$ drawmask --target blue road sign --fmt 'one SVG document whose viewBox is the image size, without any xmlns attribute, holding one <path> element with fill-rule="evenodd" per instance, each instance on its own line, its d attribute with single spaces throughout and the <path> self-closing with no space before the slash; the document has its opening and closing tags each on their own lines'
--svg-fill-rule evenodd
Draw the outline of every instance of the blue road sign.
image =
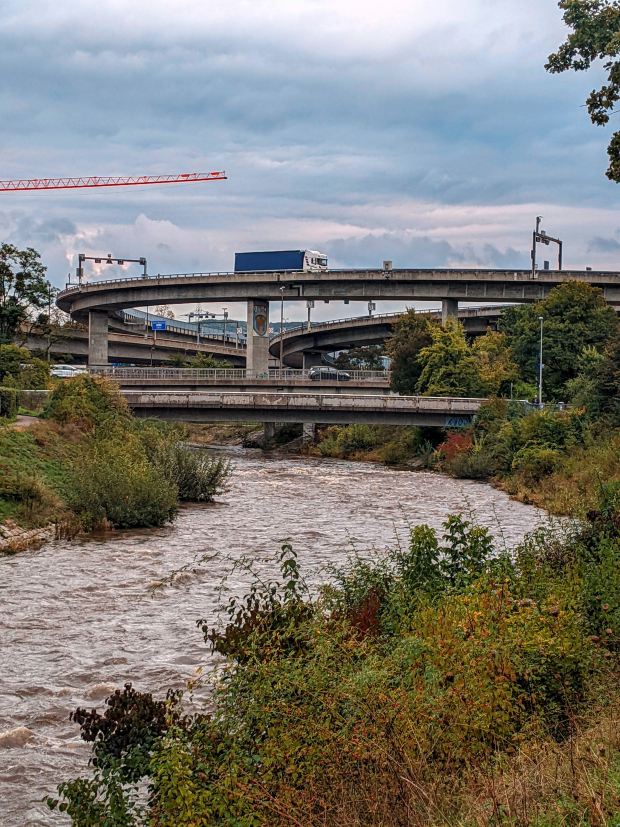
<svg viewBox="0 0 620 827">
<path fill-rule="evenodd" d="M 165 331 L 166 329 L 166 322 L 162 321 L 152 321 L 151 324 L 152 330 L 157 331 Z"/>
</svg>

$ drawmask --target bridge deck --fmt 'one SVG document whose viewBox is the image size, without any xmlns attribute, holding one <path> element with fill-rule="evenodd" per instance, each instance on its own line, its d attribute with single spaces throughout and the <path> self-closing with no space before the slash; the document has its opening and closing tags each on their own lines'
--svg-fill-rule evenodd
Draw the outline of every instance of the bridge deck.
<svg viewBox="0 0 620 827">
<path fill-rule="evenodd" d="M 477 399 L 330 394 L 293 393 L 169 392 L 148 392 L 124 390 L 123 394 L 136 416 L 196 422 L 233 421 L 256 422 L 307 422 L 333 424 L 363 423 L 376 424 L 432 425 L 442 427 L 461 427 L 469 422 L 484 400 Z"/>
</svg>

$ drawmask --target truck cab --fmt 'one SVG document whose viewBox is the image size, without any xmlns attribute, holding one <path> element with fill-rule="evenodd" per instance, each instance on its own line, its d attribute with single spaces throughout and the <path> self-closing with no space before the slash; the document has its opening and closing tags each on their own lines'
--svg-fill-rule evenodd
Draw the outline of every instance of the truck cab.
<svg viewBox="0 0 620 827">
<path fill-rule="evenodd" d="M 322 270 L 327 270 L 328 260 L 326 256 L 318 251 L 306 250 L 304 253 L 304 264 L 303 271 Z"/>
</svg>

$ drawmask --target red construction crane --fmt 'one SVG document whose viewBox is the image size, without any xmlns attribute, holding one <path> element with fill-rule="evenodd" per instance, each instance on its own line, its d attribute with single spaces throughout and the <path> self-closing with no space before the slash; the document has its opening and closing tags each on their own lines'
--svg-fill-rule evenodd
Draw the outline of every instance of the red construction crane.
<svg viewBox="0 0 620 827">
<path fill-rule="evenodd" d="M 225 171 L 209 173 L 194 173 L 175 175 L 112 177 L 85 177 L 42 179 L 31 179 L 0 181 L 0 191 L 19 191 L 101 187 L 129 186 L 148 184 L 182 183 L 215 180 L 226 180 Z"/>
</svg>

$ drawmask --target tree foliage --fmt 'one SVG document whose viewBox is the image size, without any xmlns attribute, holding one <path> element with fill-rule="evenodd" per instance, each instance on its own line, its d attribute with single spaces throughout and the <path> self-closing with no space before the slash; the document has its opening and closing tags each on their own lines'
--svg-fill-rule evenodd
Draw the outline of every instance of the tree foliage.
<svg viewBox="0 0 620 827">
<path fill-rule="evenodd" d="M 427 396 L 477 396 L 483 394 L 483 386 L 479 375 L 477 362 L 467 343 L 463 327 L 456 319 L 449 318 L 444 326 L 433 326 L 430 330 L 431 344 L 421 350 L 416 358 L 421 370 L 416 391 Z"/>
<path fill-rule="evenodd" d="M 556 53 L 550 55 L 545 68 L 552 73 L 560 73 L 572 69 L 576 71 L 588 70 L 596 59 L 605 60 L 604 68 L 607 73 L 607 83 L 597 90 L 592 91 L 586 102 L 592 122 L 597 125 L 606 125 L 620 97 L 620 62 L 617 58 L 620 53 L 620 4 L 615 0 L 561 0 L 558 5 L 564 11 L 563 20 L 572 31 Z M 615 131 L 608 147 L 610 162 L 606 175 L 611 181 L 620 182 L 620 131 Z"/>
<path fill-rule="evenodd" d="M 519 367 L 523 380 L 536 382 L 538 375 L 540 336 L 540 324 L 539 317 L 543 316 L 543 334 L 544 394 L 552 399 L 564 399 L 567 393 L 566 382 L 576 378 L 579 372 L 580 358 L 585 347 L 592 346 L 602 351 L 618 331 L 617 313 L 605 302 L 601 290 L 580 282 L 568 282 L 553 289 L 547 298 L 532 305 L 520 305 L 507 308 L 503 311 L 499 326 L 501 331 L 507 334 L 514 360 Z"/>
<path fill-rule="evenodd" d="M 384 369 L 382 357 L 383 353 L 383 348 L 379 345 L 372 345 L 348 349 L 340 352 L 336 358 L 334 363 L 337 368 L 347 370 L 357 370 L 380 371 Z"/>
<path fill-rule="evenodd" d="M 46 307 L 56 291 L 45 277 L 46 268 L 41 262 L 39 253 L 32 248 L 20 251 L 14 245 L 3 243 L 0 247 L 0 343 L 11 343 L 13 338 L 21 323 L 27 319 L 30 313 Z"/>
<path fill-rule="evenodd" d="M 415 312 L 415 308 L 409 308 L 403 315 L 398 317 L 393 323 L 393 336 L 387 340 L 385 348 L 386 355 L 392 359 L 391 368 L 391 389 L 396 393 L 403 395 L 414 395 L 417 391 L 417 387 L 422 369 L 417 359 L 421 350 L 431 344 L 430 330 L 436 323 L 427 316 Z"/>
</svg>

